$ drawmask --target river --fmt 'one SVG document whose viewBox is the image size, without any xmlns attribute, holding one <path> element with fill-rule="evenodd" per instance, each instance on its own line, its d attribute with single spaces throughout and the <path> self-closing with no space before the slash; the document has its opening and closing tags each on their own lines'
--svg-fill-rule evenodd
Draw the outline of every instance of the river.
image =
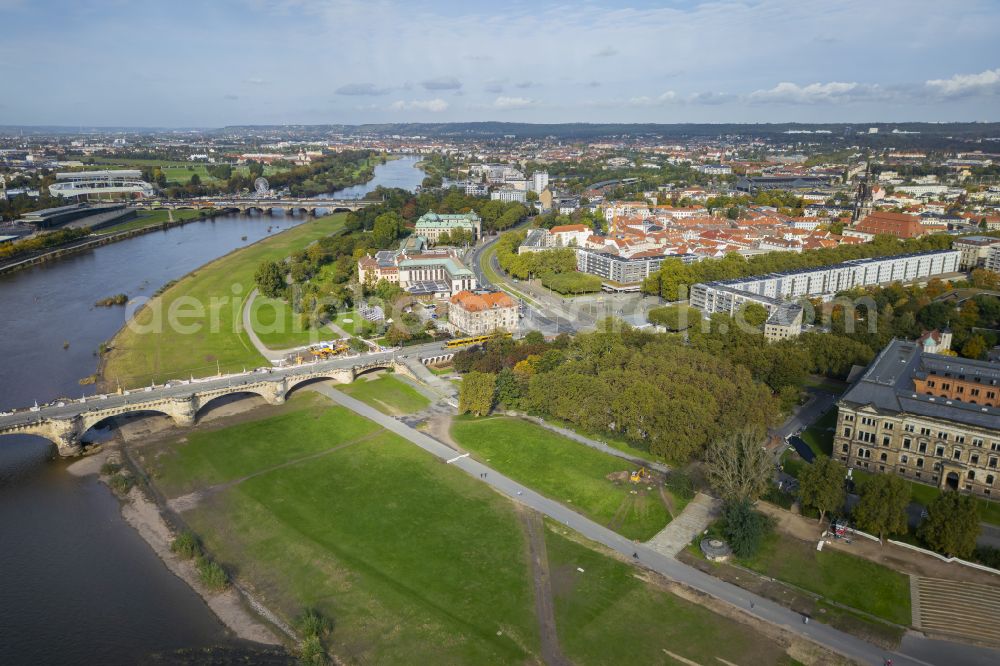
<svg viewBox="0 0 1000 666">
<path fill-rule="evenodd" d="M 117 499 L 93 477 L 78 478 L 66 473 L 67 461 L 52 460 L 53 449 L 44 439 L 7 435 L 0 439 L 0 664 L 134 664 L 156 653 L 229 644 L 225 629 L 200 598 L 162 564 L 145 542 L 122 520 Z M 115 294 L 150 295 L 163 285 L 226 253 L 305 221 L 303 217 L 229 215 L 140 236 L 0 277 L 0 410 L 94 392 L 91 387 L 79 386 L 79 379 L 95 372 L 97 348 L 123 325 L 125 307 L 94 308 L 94 300 Z M 415 189 L 424 177 L 412 156 L 377 166 L 372 181 L 331 194 L 335 197 L 358 198 L 380 186 Z"/>
</svg>

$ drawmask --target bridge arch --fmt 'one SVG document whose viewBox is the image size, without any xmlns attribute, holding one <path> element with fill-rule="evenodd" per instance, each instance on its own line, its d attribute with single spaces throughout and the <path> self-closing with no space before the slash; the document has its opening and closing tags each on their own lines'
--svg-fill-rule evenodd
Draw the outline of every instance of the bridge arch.
<svg viewBox="0 0 1000 666">
<path fill-rule="evenodd" d="M 268 396 L 258 391 L 249 389 L 220 394 L 208 398 L 200 402 L 194 415 L 195 423 L 199 423 L 215 409 L 229 403 L 237 402 L 241 402 L 249 399 L 263 401 L 264 404 L 270 404 L 271 400 Z"/>
<path fill-rule="evenodd" d="M 112 430 L 119 430 L 121 426 L 133 421 L 144 419 L 154 416 L 170 418 L 174 425 L 179 425 L 177 417 L 164 410 L 153 408 L 145 407 L 139 409 L 124 411 L 119 413 L 111 414 L 98 418 L 86 418 L 82 419 L 80 427 L 79 441 L 82 447 L 89 443 L 94 443 L 87 435 L 94 435 L 105 426 Z"/>
<path fill-rule="evenodd" d="M 16 443 L 19 449 L 23 448 L 27 451 L 23 455 L 27 457 L 52 457 L 53 450 L 60 451 L 64 443 L 57 437 L 44 429 L 27 429 L 22 431 L 12 431 L 0 432 L 0 438 L 19 438 L 24 441 Z M 14 445 L 13 442 L 0 442 L 0 446 L 9 445 Z"/>
</svg>

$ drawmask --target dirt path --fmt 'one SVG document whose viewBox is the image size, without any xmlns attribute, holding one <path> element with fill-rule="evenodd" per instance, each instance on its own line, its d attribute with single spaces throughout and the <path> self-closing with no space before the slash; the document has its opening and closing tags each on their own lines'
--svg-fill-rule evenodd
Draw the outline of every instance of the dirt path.
<svg viewBox="0 0 1000 666">
<path fill-rule="evenodd" d="M 550 574 L 544 537 L 544 525 L 540 514 L 532 510 L 519 506 L 518 513 L 523 525 L 526 536 L 533 578 L 536 615 L 539 625 L 543 661 L 550 666 L 570 666 L 571 662 L 565 657 L 561 651 L 557 632 Z"/>
</svg>

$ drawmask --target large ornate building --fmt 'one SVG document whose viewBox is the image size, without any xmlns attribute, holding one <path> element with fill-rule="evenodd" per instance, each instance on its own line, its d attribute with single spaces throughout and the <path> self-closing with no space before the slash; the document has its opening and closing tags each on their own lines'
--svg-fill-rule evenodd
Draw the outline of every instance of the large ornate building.
<svg viewBox="0 0 1000 666">
<path fill-rule="evenodd" d="M 851 467 L 873 472 L 893 473 L 915 481 L 994 498 L 1000 493 L 1000 364 L 928 353 L 916 342 L 893 340 L 876 358 L 839 401 L 833 454 Z"/>
<path fill-rule="evenodd" d="M 462 291 L 451 297 L 449 304 L 449 324 L 456 332 L 471 335 L 486 335 L 498 331 L 515 332 L 518 324 L 518 305 L 511 297 L 502 292 L 495 292 L 476 294 L 469 291 Z"/>
<path fill-rule="evenodd" d="M 473 243 L 481 237 L 482 231 L 482 225 L 481 218 L 474 212 L 459 214 L 441 214 L 429 212 L 419 218 L 415 225 L 414 235 L 422 236 L 433 244 L 438 243 L 440 238 L 443 234 L 450 234 L 456 230 L 467 231 L 471 236 Z"/>
</svg>

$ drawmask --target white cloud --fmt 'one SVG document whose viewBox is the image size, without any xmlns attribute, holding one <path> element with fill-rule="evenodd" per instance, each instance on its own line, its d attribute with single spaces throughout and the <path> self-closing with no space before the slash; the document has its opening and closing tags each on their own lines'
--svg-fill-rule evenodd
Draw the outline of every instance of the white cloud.
<svg viewBox="0 0 1000 666">
<path fill-rule="evenodd" d="M 888 91 L 877 85 L 848 82 L 813 83 L 803 86 L 789 82 L 782 82 L 770 89 L 753 91 L 747 98 L 751 102 L 783 104 L 815 104 L 842 103 L 883 99 L 889 97 Z"/>
<path fill-rule="evenodd" d="M 975 95 L 994 94 L 1000 93 L 1000 68 L 987 70 L 977 74 L 957 74 L 947 79 L 936 79 L 926 81 L 925 86 L 935 94 L 942 97 L 953 98 Z"/>
<path fill-rule="evenodd" d="M 518 109 L 530 107 L 536 103 L 531 98 L 517 97 L 499 96 L 494 102 L 493 107 L 499 109 Z"/>
<path fill-rule="evenodd" d="M 406 101 L 400 100 L 393 102 L 390 108 L 397 111 L 404 110 L 411 110 L 433 112 L 443 112 L 449 108 L 448 102 L 439 98 L 429 100 L 414 100 Z"/>
</svg>

